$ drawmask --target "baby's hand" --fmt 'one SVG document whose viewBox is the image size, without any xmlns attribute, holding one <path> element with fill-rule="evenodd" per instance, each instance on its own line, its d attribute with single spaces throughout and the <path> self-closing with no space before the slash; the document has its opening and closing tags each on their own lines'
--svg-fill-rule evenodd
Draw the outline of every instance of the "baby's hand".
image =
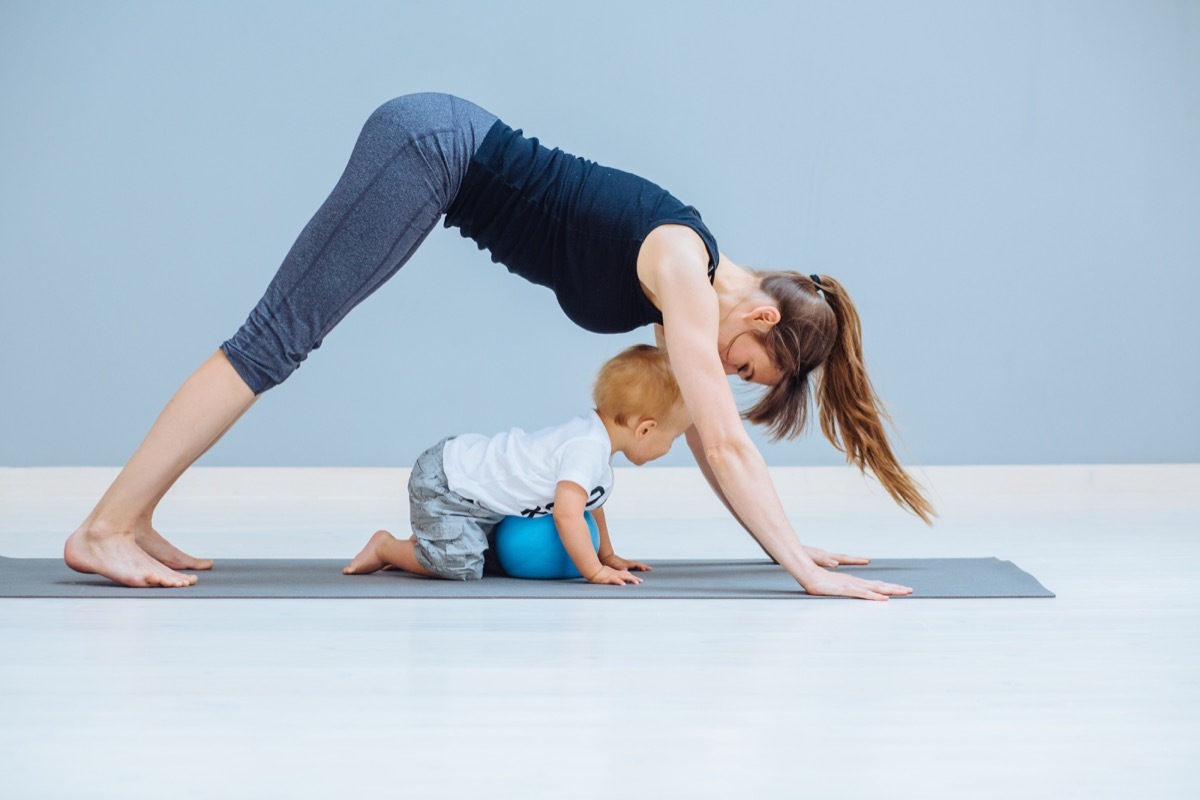
<svg viewBox="0 0 1200 800">
<path fill-rule="evenodd" d="M 643 583 L 642 579 L 634 576 L 628 571 L 623 569 L 619 570 L 606 566 L 602 566 L 599 571 L 588 579 L 589 583 L 598 584 L 616 585 L 637 584 Z"/>
<path fill-rule="evenodd" d="M 627 570 L 652 571 L 651 567 L 643 563 L 625 559 L 613 553 L 601 559 L 604 565 L 617 570 Z"/>
</svg>

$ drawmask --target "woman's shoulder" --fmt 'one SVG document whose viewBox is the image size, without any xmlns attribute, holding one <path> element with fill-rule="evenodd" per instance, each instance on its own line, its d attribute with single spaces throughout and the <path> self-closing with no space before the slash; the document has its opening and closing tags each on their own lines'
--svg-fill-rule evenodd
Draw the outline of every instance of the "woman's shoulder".
<svg viewBox="0 0 1200 800">
<path fill-rule="evenodd" d="M 647 236 L 639 249 L 637 269 L 639 279 L 656 297 L 669 284 L 682 281 L 710 286 L 720 257 L 719 252 L 709 246 L 700 233 L 692 227 L 680 224 L 665 224 L 654 228 Z"/>
<path fill-rule="evenodd" d="M 649 247 L 669 251 L 685 251 L 703 256 L 707 253 L 705 244 L 699 232 L 691 226 L 675 222 L 668 222 L 654 227 L 648 234 L 643 243 L 643 249 Z"/>
</svg>

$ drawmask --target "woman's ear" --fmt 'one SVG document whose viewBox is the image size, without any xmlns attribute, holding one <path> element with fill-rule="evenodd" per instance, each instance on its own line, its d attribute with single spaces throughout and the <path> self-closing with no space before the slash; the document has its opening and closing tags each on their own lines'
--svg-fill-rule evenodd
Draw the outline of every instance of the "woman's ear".
<svg viewBox="0 0 1200 800">
<path fill-rule="evenodd" d="M 781 318 L 781 315 L 778 308 L 772 305 L 761 305 L 749 311 L 746 315 L 747 322 L 756 323 L 766 331 L 778 324 Z"/>
</svg>

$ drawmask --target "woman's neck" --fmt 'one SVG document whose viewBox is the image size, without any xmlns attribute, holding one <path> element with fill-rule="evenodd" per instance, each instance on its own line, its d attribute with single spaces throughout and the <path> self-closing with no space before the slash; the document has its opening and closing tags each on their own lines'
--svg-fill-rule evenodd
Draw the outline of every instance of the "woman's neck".
<svg viewBox="0 0 1200 800">
<path fill-rule="evenodd" d="M 714 277 L 713 287 L 719 301 L 719 319 L 723 321 L 745 301 L 759 292 L 759 278 L 753 271 L 740 266 L 729 260 L 725 254 L 721 252 L 719 264 Z"/>
</svg>

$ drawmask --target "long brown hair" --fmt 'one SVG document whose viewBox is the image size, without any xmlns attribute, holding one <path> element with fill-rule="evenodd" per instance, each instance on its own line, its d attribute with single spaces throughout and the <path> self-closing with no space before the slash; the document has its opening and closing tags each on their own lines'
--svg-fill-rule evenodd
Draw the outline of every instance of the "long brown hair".
<svg viewBox="0 0 1200 800">
<path fill-rule="evenodd" d="M 750 422 L 766 425 L 774 440 L 796 438 L 806 427 L 813 390 L 809 387 L 813 374 L 817 374 L 815 395 L 823 435 L 853 464 L 865 473 L 868 468 L 896 502 L 929 523 L 936 512 L 922 493 L 922 488 L 907 474 L 894 455 L 883 422 L 892 423 L 868 377 L 862 355 L 860 320 L 850 297 L 839 282 L 823 274 L 814 278 L 790 271 L 759 272 L 762 290 L 777 302 L 781 320 L 765 334 L 756 334 L 767 352 L 785 376 L 742 415 Z"/>
</svg>

